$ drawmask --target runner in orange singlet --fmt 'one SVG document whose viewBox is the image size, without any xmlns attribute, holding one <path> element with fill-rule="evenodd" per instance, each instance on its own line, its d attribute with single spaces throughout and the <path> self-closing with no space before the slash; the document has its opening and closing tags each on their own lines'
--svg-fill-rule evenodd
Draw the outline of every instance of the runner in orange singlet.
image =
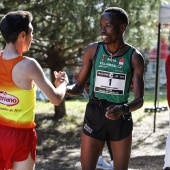
<svg viewBox="0 0 170 170">
<path fill-rule="evenodd" d="M 32 19 L 31 13 L 26 11 L 14 11 L 5 15 L 2 19 L 0 23 L 0 28 L 2 35 L 5 39 L 6 43 L 5 49 L 0 52 L 0 170 L 33 170 L 35 165 L 35 160 L 36 140 L 37 136 L 34 128 L 36 125 L 34 121 L 34 115 L 36 99 L 35 86 L 36 83 L 41 90 L 49 99 L 51 103 L 55 105 L 59 105 L 63 99 L 66 91 L 66 86 L 68 82 L 68 78 L 66 74 L 62 72 L 54 72 L 55 78 L 56 76 L 55 84 L 57 87 L 56 89 L 49 80 L 45 76 L 42 69 L 36 60 L 22 55 L 22 53 L 29 50 L 33 36 L 33 28 L 31 23 Z"/>
</svg>

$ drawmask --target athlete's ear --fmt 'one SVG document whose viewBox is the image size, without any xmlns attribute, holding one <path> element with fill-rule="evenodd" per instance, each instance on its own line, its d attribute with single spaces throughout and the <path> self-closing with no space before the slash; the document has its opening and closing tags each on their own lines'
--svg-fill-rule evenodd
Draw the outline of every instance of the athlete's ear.
<svg viewBox="0 0 170 170">
<path fill-rule="evenodd" d="M 26 35 L 26 32 L 24 31 L 21 32 L 22 37 L 23 39 Z"/>
<path fill-rule="evenodd" d="M 26 35 L 25 31 L 22 31 L 19 35 L 20 38 L 23 39 L 24 39 Z"/>
<path fill-rule="evenodd" d="M 123 33 L 126 29 L 127 25 L 128 24 L 123 23 L 124 24 L 121 24 L 120 28 Z"/>
<path fill-rule="evenodd" d="M 25 41 L 26 34 L 23 30 L 22 32 L 20 32 L 17 38 L 17 41 L 20 42 Z"/>
</svg>

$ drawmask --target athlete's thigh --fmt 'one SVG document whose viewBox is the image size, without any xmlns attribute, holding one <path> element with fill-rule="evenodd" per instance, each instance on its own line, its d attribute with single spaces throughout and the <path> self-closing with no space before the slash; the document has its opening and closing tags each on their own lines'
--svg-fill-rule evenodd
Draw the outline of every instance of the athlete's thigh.
<svg viewBox="0 0 170 170">
<path fill-rule="evenodd" d="M 131 152 L 132 136 L 133 135 L 129 135 L 129 136 L 119 141 L 111 141 L 111 145 L 114 157 L 114 170 L 127 170 L 128 168 L 129 161 Z"/>
<path fill-rule="evenodd" d="M 32 158 L 31 153 L 30 153 L 27 159 L 23 161 L 18 162 L 14 162 L 13 167 L 11 170 L 34 170 L 35 166 L 35 162 Z"/>
<path fill-rule="evenodd" d="M 103 149 L 105 141 L 101 141 L 88 136 L 83 133 L 82 133 L 81 150 L 81 162 L 82 170 L 95 170 L 96 168 L 97 161 L 99 156 L 101 153 Z"/>
</svg>

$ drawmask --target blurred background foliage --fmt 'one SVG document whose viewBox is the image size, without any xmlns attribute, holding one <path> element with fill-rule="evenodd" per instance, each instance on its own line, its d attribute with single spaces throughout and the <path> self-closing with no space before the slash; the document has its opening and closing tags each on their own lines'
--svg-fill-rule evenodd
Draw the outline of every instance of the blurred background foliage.
<svg viewBox="0 0 170 170">
<path fill-rule="evenodd" d="M 70 74 L 70 70 L 77 66 L 81 66 L 82 56 L 85 49 L 88 44 L 95 41 L 100 41 L 99 24 L 100 16 L 106 7 L 113 6 L 117 6 L 123 8 L 128 13 L 130 22 L 125 35 L 125 41 L 139 49 L 140 51 L 151 48 L 157 41 L 157 31 L 159 7 L 161 5 L 167 4 L 169 0 L 128 0 L 130 1 L 124 0 L 14 0 L 1 0 L 0 5 L 0 17 L 11 11 L 18 10 L 29 10 L 33 15 L 34 38 L 30 50 L 27 54 L 28 56 L 36 58 L 43 68 L 49 68 L 52 74 L 54 70 L 66 70 Z M 56 108 L 55 112 L 58 117 L 62 117 L 65 113 L 64 101 L 59 110 Z M 0 48 L 3 49 L 5 44 L 1 35 L 0 36 Z"/>
<path fill-rule="evenodd" d="M 157 0 L 131 0 L 129 1 L 123 0 L 52 0 L 6 0 L 1 0 L 0 5 L 0 15 L 1 17 L 5 14 L 10 11 L 17 10 L 28 10 L 33 14 L 34 38 L 31 49 L 30 50 L 29 55 L 37 59 L 43 67 L 48 68 L 52 70 L 61 70 L 66 67 L 74 66 L 80 64 L 81 58 L 85 48 L 90 42 L 99 41 L 100 39 L 99 28 L 99 24 L 100 16 L 104 9 L 109 6 L 116 6 L 121 7 L 125 9 L 129 15 L 130 23 L 127 29 L 125 36 L 125 40 L 137 48 L 142 51 L 146 48 L 152 47 L 157 40 L 155 36 L 157 32 L 158 18 L 158 10 L 160 3 L 165 4 L 169 1 L 163 0 L 161 2 Z M 2 49 L 5 43 L 0 35 L 0 45 Z"/>
</svg>

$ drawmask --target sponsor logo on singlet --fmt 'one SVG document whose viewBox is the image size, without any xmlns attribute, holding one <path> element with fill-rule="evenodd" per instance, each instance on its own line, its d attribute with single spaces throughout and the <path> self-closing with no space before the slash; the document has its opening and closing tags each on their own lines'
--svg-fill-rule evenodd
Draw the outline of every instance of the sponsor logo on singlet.
<svg viewBox="0 0 170 170">
<path fill-rule="evenodd" d="M 9 106 L 13 106 L 18 104 L 19 103 L 19 99 L 16 97 L 3 91 L 0 91 L 0 104 L 6 105 Z"/>
<path fill-rule="evenodd" d="M 120 58 L 119 61 L 119 65 L 123 65 L 124 63 L 124 58 Z"/>
</svg>

